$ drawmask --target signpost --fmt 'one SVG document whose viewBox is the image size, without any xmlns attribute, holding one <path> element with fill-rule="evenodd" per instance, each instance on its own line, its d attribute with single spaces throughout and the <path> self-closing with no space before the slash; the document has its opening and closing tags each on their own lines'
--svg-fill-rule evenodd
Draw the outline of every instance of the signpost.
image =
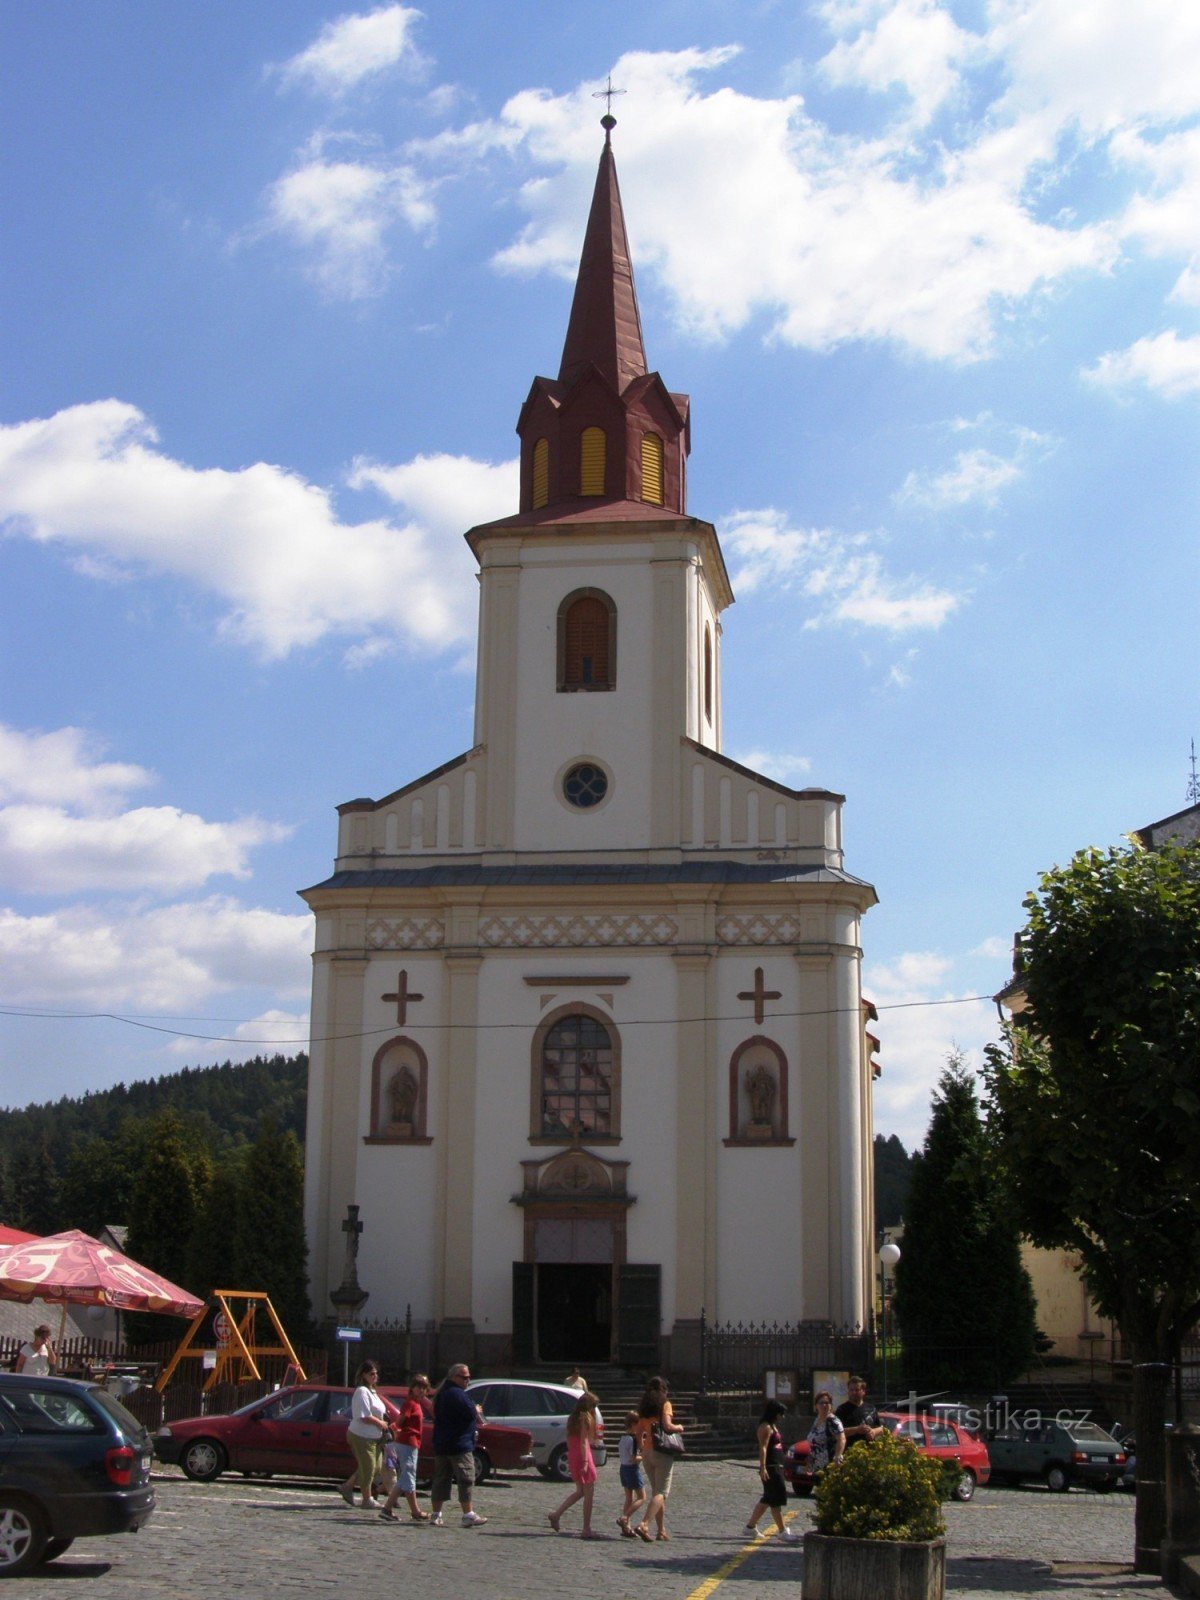
<svg viewBox="0 0 1200 1600">
<path fill-rule="evenodd" d="M 348 1387 L 348 1374 L 349 1352 L 351 1344 L 360 1342 L 362 1338 L 362 1328 L 347 1326 L 339 1326 L 336 1331 L 336 1338 L 343 1343 L 343 1385 Z"/>
</svg>

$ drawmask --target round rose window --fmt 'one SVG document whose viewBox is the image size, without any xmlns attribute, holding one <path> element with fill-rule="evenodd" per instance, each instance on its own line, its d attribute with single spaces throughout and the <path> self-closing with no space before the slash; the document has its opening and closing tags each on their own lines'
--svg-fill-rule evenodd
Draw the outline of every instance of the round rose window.
<svg viewBox="0 0 1200 1600">
<path fill-rule="evenodd" d="M 590 808 L 601 802 L 607 793 L 608 781 L 606 774 L 599 766 L 591 763 L 580 763 L 569 769 L 563 780 L 563 794 L 568 803 L 578 808 Z"/>
</svg>

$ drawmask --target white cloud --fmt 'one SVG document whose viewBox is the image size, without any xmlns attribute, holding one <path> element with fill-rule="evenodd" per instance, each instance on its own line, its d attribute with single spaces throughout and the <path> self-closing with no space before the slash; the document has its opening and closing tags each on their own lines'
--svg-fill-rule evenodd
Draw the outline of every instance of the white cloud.
<svg viewBox="0 0 1200 1600">
<path fill-rule="evenodd" d="M 500 467 L 448 456 L 422 457 L 396 469 L 358 464 L 354 481 L 391 487 L 396 503 L 420 505 L 420 513 L 402 525 L 383 519 L 350 524 L 339 520 L 328 492 L 279 467 L 260 462 L 238 470 L 193 468 L 162 453 L 149 420 L 132 405 L 111 399 L 72 407 L 47 418 L 0 428 L 0 519 L 10 520 L 10 531 L 67 548 L 110 567 L 114 563 L 185 579 L 216 597 L 225 607 L 222 628 L 274 658 L 332 635 L 356 641 L 381 636 L 428 650 L 464 645 L 474 637 L 473 563 L 462 539 L 464 510 L 476 521 L 511 513 L 518 499 L 515 462 Z"/>
<path fill-rule="evenodd" d="M 1159 335 L 1140 339 L 1125 350 L 1105 353 L 1082 376 L 1099 386 L 1109 388 L 1144 386 L 1172 400 L 1200 391 L 1200 335 L 1180 338 L 1173 329 Z"/>
<path fill-rule="evenodd" d="M 812 762 L 810 758 L 793 754 L 756 749 L 746 752 L 739 752 L 733 755 L 732 759 L 751 769 L 785 784 L 795 787 L 798 781 L 811 771 Z"/>
<path fill-rule="evenodd" d="M 849 39 L 842 38 L 819 63 L 822 73 L 834 84 L 858 84 L 877 92 L 900 86 L 911 99 L 913 119 L 923 125 L 958 87 L 960 64 L 979 48 L 980 40 L 958 28 L 949 13 L 933 0 L 898 0 L 895 4 L 867 7 L 824 6 L 823 13 L 837 32 L 850 32 L 865 20 L 864 11 L 872 11 L 871 27 L 863 27 Z"/>
<path fill-rule="evenodd" d="M 249 1060 L 257 1055 L 285 1051 L 292 1053 L 308 1051 L 310 1043 L 310 1019 L 307 1011 L 290 1012 L 271 1007 L 247 1021 L 237 1024 L 219 1038 L 221 1059 L 238 1062 Z M 168 1049 L 173 1056 L 195 1059 L 199 1053 L 210 1054 L 206 1038 L 185 1037 L 173 1040 Z M 196 1032 L 203 1032 L 203 1024 L 196 1026 Z M 219 1025 L 215 1025 L 209 1032 L 215 1034 Z"/>
<path fill-rule="evenodd" d="M 155 782 L 153 774 L 136 765 L 98 760 L 101 745 L 83 729 L 67 727 L 49 732 L 25 732 L 0 723 L 0 803 L 21 802 L 73 805 L 99 810 L 123 799 L 129 792 Z"/>
<path fill-rule="evenodd" d="M 809 116 L 798 97 L 754 98 L 724 86 L 705 96 L 696 80 L 728 60 L 729 51 L 627 54 L 614 69 L 637 95 L 638 114 L 619 133 L 622 184 L 638 269 L 656 271 L 672 296 L 678 321 L 700 337 L 723 337 L 765 313 L 775 338 L 820 350 L 851 339 L 890 340 L 938 360 L 984 355 L 992 343 L 995 312 L 1076 270 L 1108 267 L 1117 248 L 1107 226 L 1041 222 L 1022 193 L 1034 154 L 986 138 L 961 152 L 930 141 L 917 148 L 908 136 L 841 138 Z M 496 261 L 507 270 L 571 272 L 577 258 L 580 219 L 595 163 L 595 143 L 585 109 L 593 84 L 565 96 L 522 93 L 504 105 L 498 124 L 478 124 L 460 135 L 460 150 L 480 155 L 499 143 L 524 149 L 543 174 L 525 184 L 520 196 L 531 221 Z"/>
<path fill-rule="evenodd" d="M 56 806 L 13 805 L 0 808 L 0 882 L 20 893 L 62 894 L 98 889 L 171 891 L 197 887 L 215 875 L 248 876 L 248 852 L 261 844 L 283 840 L 292 830 L 251 817 L 230 823 L 210 822 L 172 807 L 140 807 L 112 816 L 75 816 Z"/>
<path fill-rule="evenodd" d="M 869 549 L 866 535 L 845 536 L 826 529 L 797 529 L 789 525 L 786 513 L 771 507 L 753 511 L 737 511 L 722 521 L 721 539 L 732 558 L 734 588 L 746 595 L 766 584 L 795 588 L 815 603 L 807 625 L 846 622 L 898 632 L 939 627 L 960 603 L 962 597 L 911 578 L 897 581 L 885 571 L 881 555 Z"/>
<path fill-rule="evenodd" d="M 1150 175 L 1151 189 L 1134 194 L 1120 223 L 1124 237 L 1139 240 L 1155 258 L 1181 258 L 1187 263 L 1173 287 L 1171 298 L 1183 304 L 1200 305 L 1200 127 L 1193 127 L 1155 139 L 1147 138 L 1140 129 L 1115 134 L 1109 146 L 1116 161 Z"/>
<path fill-rule="evenodd" d="M 245 907 L 230 898 L 216 896 L 147 910 L 77 906 L 46 914 L 28 916 L 0 907 L 0 961 L 4 969 L 5 1000 L 10 1004 L 179 1014 L 222 993 L 260 986 L 301 1001 L 309 989 L 312 918 Z"/>
<path fill-rule="evenodd" d="M 1001 491 L 1022 476 L 1022 469 L 1015 460 L 1003 458 L 982 447 L 958 453 L 952 468 L 937 474 L 909 473 L 897 496 L 898 500 L 933 509 L 944 509 L 972 503 L 995 504 Z"/>
<path fill-rule="evenodd" d="M 197 887 L 215 875 L 248 876 L 248 853 L 257 846 L 285 838 L 291 829 L 252 817 L 216 824 L 168 806 L 119 809 L 128 792 L 154 782 L 153 775 L 138 766 L 96 760 L 97 742 L 81 729 L 66 728 L 47 733 L 25 733 L 0 724 L 0 882 L 20 893 L 65 894 L 97 889 L 164 892 Z"/>
<path fill-rule="evenodd" d="M 391 271 L 387 245 L 389 229 L 398 218 L 416 232 L 430 228 L 435 219 L 431 188 L 410 166 L 327 160 L 320 156 L 306 161 L 272 185 L 267 196 L 268 225 L 312 253 L 311 276 L 330 296 L 358 300 L 382 292 Z"/>
<path fill-rule="evenodd" d="M 896 1133 L 909 1149 L 921 1146 L 928 1122 L 931 1096 L 952 1049 L 962 1050 L 970 1067 L 981 1066 L 983 1046 L 998 1037 L 995 1010 L 990 1001 L 938 1004 L 958 999 L 954 980 L 955 962 L 936 952 L 911 952 L 887 964 L 868 964 L 864 972 L 863 991 L 879 1008 L 879 1021 L 871 1027 L 881 1040 L 879 1056 L 883 1071 L 874 1088 L 875 1130 L 885 1135 Z"/>
<path fill-rule="evenodd" d="M 284 82 L 300 84 L 327 94 L 342 95 L 368 78 L 400 63 L 415 65 L 421 62 L 411 38 L 413 25 L 422 14 L 419 10 L 392 3 L 368 13 L 344 15 L 326 24 L 314 42 L 279 68 Z"/>
</svg>

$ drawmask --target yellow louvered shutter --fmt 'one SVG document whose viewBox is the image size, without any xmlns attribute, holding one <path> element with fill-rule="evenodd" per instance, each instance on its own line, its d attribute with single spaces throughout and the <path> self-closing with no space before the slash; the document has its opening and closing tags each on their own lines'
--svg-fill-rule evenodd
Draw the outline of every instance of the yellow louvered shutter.
<svg viewBox="0 0 1200 1600">
<path fill-rule="evenodd" d="M 659 505 L 663 504 L 663 441 L 659 435 L 651 433 L 643 435 L 641 443 L 642 501 Z"/>
<path fill-rule="evenodd" d="M 605 492 L 605 472 L 606 436 L 602 428 L 588 427 L 581 436 L 580 475 L 580 493 L 584 496 L 603 496 Z"/>
<path fill-rule="evenodd" d="M 545 507 L 549 501 L 549 447 L 547 438 L 538 438 L 534 447 L 532 465 L 532 500 L 533 510 Z"/>
</svg>

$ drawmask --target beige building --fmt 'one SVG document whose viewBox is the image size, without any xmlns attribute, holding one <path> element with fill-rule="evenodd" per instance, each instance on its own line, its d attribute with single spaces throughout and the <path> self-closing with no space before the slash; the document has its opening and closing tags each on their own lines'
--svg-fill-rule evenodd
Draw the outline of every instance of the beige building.
<svg viewBox="0 0 1200 1600">
<path fill-rule="evenodd" d="M 867 1321 L 872 1274 L 871 1051 L 860 987 L 860 920 L 876 895 L 844 868 L 841 796 L 819 788 L 792 790 L 722 755 L 722 614 L 734 600 L 715 528 L 685 507 L 690 404 L 647 368 L 612 151 L 606 135 L 559 376 L 536 379 L 520 413 L 521 493 L 518 513 L 467 532 L 480 575 L 478 674 L 472 748 L 384 797 L 342 804 L 334 875 L 303 894 L 316 915 L 306 1199 L 314 1307 L 323 1311 L 342 1274 L 346 1206 L 361 1208 L 358 1274 L 374 1314 L 436 1323 L 442 1353 L 482 1361 L 691 1362 L 702 1307 L 711 1319 Z"/>
</svg>

